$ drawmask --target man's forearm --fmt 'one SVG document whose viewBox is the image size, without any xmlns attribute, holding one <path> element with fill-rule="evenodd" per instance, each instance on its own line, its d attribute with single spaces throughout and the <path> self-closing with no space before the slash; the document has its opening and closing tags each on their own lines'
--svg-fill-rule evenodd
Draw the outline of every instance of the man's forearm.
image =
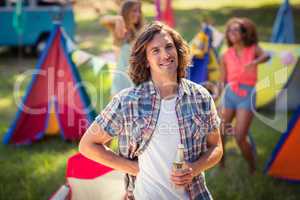
<svg viewBox="0 0 300 200">
<path fill-rule="evenodd" d="M 101 144 L 97 144 L 93 143 L 95 144 L 90 144 L 87 148 L 87 146 L 80 148 L 79 149 L 80 153 L 84 155 L 86 157 L 97 162 L 117 170 L 119 170 L 132 175 L 136 176 L 139 170 L 138 167 L 138 162 L 136 161 L 132 161 L 121 157 L 116 154 L 109 149 L 107 149 Z"/>
<path fill-rule="evenodd" d="M 190 167 L 192 167 L 193 172 L 193 176 L 197 176 L 198 175 L 202 172 L 214 166 L 219 162 L 221 158 L 223 153 L 222 146 L 220 145 L 216 145 L 209 147 L 207 152 L 206 152 L 196 161 L 192 163 L 190 163 Z"/>
</svg>

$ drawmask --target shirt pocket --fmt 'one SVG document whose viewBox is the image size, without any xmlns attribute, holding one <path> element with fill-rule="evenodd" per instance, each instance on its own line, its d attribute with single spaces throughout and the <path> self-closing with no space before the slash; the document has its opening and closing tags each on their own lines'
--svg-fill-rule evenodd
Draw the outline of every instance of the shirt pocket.
<svg viewBox="0 0 300 200">
<path fill-rule="evenodd" d="M 152 132 L 153 132 L 150 126 L 152 124 L 150 124 L 152 119 L 151 116 L 143 116 L 141 117 L 137 117 L 133 122 L 134 126 L 133 129 L 133 133 L 131 139 L 131 146 L 135 147 L 132 152 L 131 152 L 133 156 L 137 157 L 142 154 L 145 149 L 147 146 L 151 137 Z"/>
<path fill-rule="evenodd" d="M 194 161 L 200 158 L 198 157 L 202 155 L 201 154 L 207 151 L 206 132 L 207 132 L 205 128 L 205 123 L 202 118 L 198 115 L 194 115 L 192 118 L 192 122 L 193 124 L 191 125 L 192 133 L 192 142 L 191 140 L 192 146 L 192 152 L 191 161 Z"/>
<path fill-rule="evenodd" d="M 144 135 L 147 134 L 148 134 L 151 120 L 151 116 L 147 115 L 143 115 L 145 116 L 136 116 L 132 118 L 132 124 L 130 132 L 131 130 L 131 138 L 133 141 L 131 142 L 135 142 L 139 144 L 141 143 Z"/>
<path fill-rule="evenodd" d="M 192 120 L 191 131 L 193 139 L 197 140 L 197 141 L 204 137 L 206 132 L 205 127 L 205 123 L 201 118 L 200 116 L 196 114 L 197 115 L 192 116 Z"/>
</svg>

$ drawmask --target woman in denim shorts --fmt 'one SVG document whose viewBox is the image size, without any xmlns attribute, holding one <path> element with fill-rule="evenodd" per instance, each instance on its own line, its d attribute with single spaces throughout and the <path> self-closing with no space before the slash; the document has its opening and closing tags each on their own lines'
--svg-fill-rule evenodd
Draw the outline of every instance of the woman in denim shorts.
<svg viewBox="0 0 300 200">
<path fill-rule="evenodd" d="M 249 166 L 249 170 L 251 174 L 255 172 L 256 168 L 255 155 L 248 137 L 249 130 L 253 116 L 252 110 L 255 109 L 255 86 L 257 79 L 257 68 L 258 64 L 265 62 L 269 59 L 269 55 L 262 50 L 258 45 L 258 40 L 255 25 L 249 18 L 232 18 L 227 22 L 226 31 L 226 37 L 228 48 L 222 56 L 221 61 L 221 82 L 223 86 L 226 86 L 223 91 L 222 106 L 222 111 L 221 111 L 223 126 L 224 127 L 231 123 L 234 117 L 236 118 L 236 125 L 234 129 L 234 135 L 237 143 L 241 151 Z M 226 129 L 222 128 L 223 148 L 225 147 L 225 143 Z M 224 148 L 223 160 L 222 158 L 221 166 L 225 167 L 225 150 Z"/>
</svg>

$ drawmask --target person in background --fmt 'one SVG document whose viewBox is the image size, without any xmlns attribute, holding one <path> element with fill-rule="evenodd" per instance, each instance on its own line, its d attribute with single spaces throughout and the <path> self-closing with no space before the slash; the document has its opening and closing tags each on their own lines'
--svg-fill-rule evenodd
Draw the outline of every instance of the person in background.
<svg viewBox="0 0 300 200">
<path fill-rule="evenodd" d="M 166 24 L 172 28 L 176 27 L 175 26 L 175 20 L 173 11 L 172 6 L 172 0 L 155 0 L 156 14 L 156 20 L 159 21 L 160 21 Z"/>
<path fill-rule="evenodd" d="M 145 27 L 138 37 L 132 49 L 130 61 L 129 75 L 136 86 L 124 90 L 116 95 L 88 129 L 80 141 L 79 152 L 90 159 L 126 173 L 125 184 L 127 192 L 126 199 L 173 199 L 213 199 L 206 185 L 204 172 L 218 163 L 222 156 L 222 144 L 219 129 L 220 121 L 212 98 L 206 89 L 199 85 L 185 79 L 185 71 L 190 61 L 189 49 L 187 44 L 177 32 L 166 25 L 159 22 L 154 22 Z M 184 168 L 180 170 L 175 170 L 172 165 L 176 158 L 176 151 L 178 146 L 183 147 Z M 119 138 L 119 155 L 115 154 L 103 145 L 115 136 Z"/>
<path fill-rule="evenodd" d="M 143 24 L 143 18 L 141 8 L 141 2 L 138 0 L 125 0 L 121 2 L 120 14 L 115 16 L 107 15 L 100 18 L 100 23 L 108 29 L 112 33 L 113 37 L 113 47 L 117 61 L 116 69 L 114 70 L 113 75 L 111 92 L 111 96 L 117 93 L 123 89 L 132 86 L 132 83 L 129 78 L 127 74 L 131 45 L 141 28 Z"/>
<path fill-rule="evenodd" d="M 255 152 L 253 149 L 249 139 L 249 130 L 253 116 L 251 109 L 255 109 L 255 102 L 256 98 L 255 93 L 255 86 L 257 79 L 257 69 L 258 65 L 265 62 L 269 59 L 269 55 L 265 52 L 262 49 L 258 44 L 258 39 L 255 25 L 249 18 L 232 18 L 227 22 L 226 29 L 226 37 L 228 48 L 222 56 L 221 59 L 221 84 L 224 89 L 222 103 L 222 108 L 221 112 L 223 125 L 221 126 L 225 127 L 232 122 L 233 118 L 236 117 L 236 125 L 234 129 L 234 135 L 237 143 L 241 151 L 249 166 L 250 173 L 254 173 L 256 169 Z M 223 127 L 222 129 L 223 147 L 225 149 L 225 141 L 226 133 Z M 225 154 L 224 154 L 220 165 L 225 168 Z"/>
</svg>

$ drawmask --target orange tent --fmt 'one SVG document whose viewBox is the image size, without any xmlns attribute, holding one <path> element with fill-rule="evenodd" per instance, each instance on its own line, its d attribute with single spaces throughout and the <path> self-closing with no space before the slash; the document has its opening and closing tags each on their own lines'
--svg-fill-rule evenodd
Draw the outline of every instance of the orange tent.
<svg viewBox="0 0 300 200">
<path fill-rule="evenodd" d="M 298 108 L 292 117 L 288 125 L 287 131 L 282 135 L 272 154 L 271 158 L 267 165 L 265 172 L 269 175 L 278 178 L 295 182 L 300 182 L 300 158 L 299 154 L 300 150 L 300 106 Z"/>
</svg>

